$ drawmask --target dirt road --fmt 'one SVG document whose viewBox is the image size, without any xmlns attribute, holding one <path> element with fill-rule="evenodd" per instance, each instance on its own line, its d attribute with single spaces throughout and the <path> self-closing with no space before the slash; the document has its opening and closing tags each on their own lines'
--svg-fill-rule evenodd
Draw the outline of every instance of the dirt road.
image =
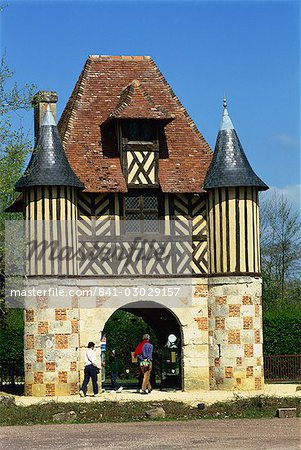
<svg viewBox="0 0 301 450">
<path fill-rule="evenodd" d="M 74 450 L 93 449 L 126 449 L 131 450 L 149 448 L 157 450 L 190 449 L 213 449 L 218 450 L 233 449 L 265 449 L 272 450 L 301 449 L 301 419 L 278 419 L 267 419 L 213 420 L 202 420 L 187 422 L 159 422 L 110 424 L 106 423 L 78 425 L 74 424 L 68 425 L 52 425 L 0 427 L 0 448 L 4 450 L 20 449 L 25 450 L 60 450 L 70 449 Z"/>
</svg>

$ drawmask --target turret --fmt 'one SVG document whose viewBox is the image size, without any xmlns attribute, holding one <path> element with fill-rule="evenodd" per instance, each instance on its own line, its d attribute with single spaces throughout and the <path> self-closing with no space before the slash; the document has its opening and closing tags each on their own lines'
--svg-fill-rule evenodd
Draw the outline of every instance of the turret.
<svg viewBox="0 0 301 450">
<path fill-rule="evenodd" d="M 214 156 L 203 185 L 207 193 L 209 260 L 209 299 L 208 304 L 209 314 L 209 335 L 210 383 L 211 387 L 221 389 L 261 389 L 263 385 L 262 324 L 260 262 L 259 219 L 258 191 L 269 189 L 266 185 L 253 171 L 248 161 L 228 113 L 225 98 L 224 101 L 224 110 L 215 148 Z"/>
<path fill-rule="evenodd" d="M 24 212 L 27 227 L 28 239 L 31 255 L 28 262 L 27 275 L 76 275 L 78 271 L 75 255 L 77 248 L 77 231 L 76 227 L 77 213 L 77 191 L 83 188 L 83 184 L 74 173 L 66 157 L 51 108 L 48 103 L 38 132 L 35 147 L 25 173 L 15 185 L 15 190 L 23 192 Z M 43 99 L 47 98 L 44 94 Z M 66 256 L 69 252 L 70 257 Z"/>
<path fill-rule="evenodd" d="M 224 100 L 224 110 L 215 148 L 214 156 L 205 180 L 204 187 L 208 192 L 208 218 L 210 242 L 209 248 L 210 260 L 210 274 L 260 274 L 259 224 L 258 191 L 268 189 L 267 185 L 254 173 L 248 161 L 228 113 L 225 98 Z"/>
</svg>

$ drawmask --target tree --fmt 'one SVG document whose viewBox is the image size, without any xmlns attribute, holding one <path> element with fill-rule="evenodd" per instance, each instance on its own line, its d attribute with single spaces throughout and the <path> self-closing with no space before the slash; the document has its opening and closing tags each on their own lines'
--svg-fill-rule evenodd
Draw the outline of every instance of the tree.
<svg viewBox="0 0 301 450">
<path fill-rule="evenodd" d="M 13 73 L 8 67 L 5 60 L 5 56 L 2 55 L 0 65 L 0 323 L 2 327 L 5 326 L 5 316 L 7 312 L 4 307 L 4 287 L 5 269 L 4 265 L 5 247 L 5 219 L 20 218 L 20 214 L 5 214 L 4 210 L 13 200 L 16 196 L 14 189 L 14 185 L 24 169 L 25 162 L 30 151 L 30 143 L 22 126 L 14 126 L 14 116 L 18 110 L 28 110 L 31 106 L 31 101 L 35 88 L 33 85 L 26 85 L 21 89 L 16 83 L 12 83 Z"/>
<path fill-rule="evenodd" d="M 299 214 L 293 211 L 292 206 L 287 199 L 275 192 L 274 194 L 262 202 L 261 209 L 261 243 L 262 265 L 263 287 L 263 295 L 264 305 L 267 310 L 279 306 L 291 305 L 300 306 L 300 297 L 301 285 L 300 280 L 301 258 L 301 225 Z"/>
</svg>

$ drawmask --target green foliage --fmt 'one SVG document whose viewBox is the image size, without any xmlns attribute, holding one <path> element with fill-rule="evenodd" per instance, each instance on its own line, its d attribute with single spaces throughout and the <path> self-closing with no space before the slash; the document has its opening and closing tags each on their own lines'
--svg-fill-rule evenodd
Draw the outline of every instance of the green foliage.
<svg viewBox="0 0 301 450">
<path fill-rule="evenodd" d="M 301 307 L 293 310 L 284 310 L 280 308 L 274 311 L 264 313 L 263 323 L 264 331 L 263 329 L 264 337 L 264 354 L 268 355 L 279 354 L 300 354 L 301 344 Z"/>
<path fill-rule="evenodd" d="M 35 86 L 26 85 L 20 89 L 17 84 L 12 82 L 13 72 L 8 67 L 5 61 L 5 56 L 3 55 L 0 61 L 0 327 L 7 330 L 8 315 L 4 305 L 5 257 L 4 259 L 5 245 L 5 220 L 22 218 L 22 214 L 8 214 L 4 213 L 5 208 L 9 206 L 15 198 L 14 185 L 23 171 L 25 163 L 30 151 L 30 143 L 22 126 L 16 125 L 16 112 L 22 110 L 28 110 L 31 106 L 31 100 Z M 4 330 L 1 334 L 1 347 L 5 346 L 7 339 L 13 337 L 6 335 Z"/>
<path fill-rule="evenodd" d="M 56 402 L 42 403 L 25 407 L 21 406 L 14 406 L 8 407 L 0 405 L 0 426 L 47 424 L 54 424 L 53 415 L 59 413 L 74 411 L 77 415 L 76 419 L 72 420 L 73 423 L 128 422 L 143 422 L 153 420 L 146 418 L 145 412 L 152 408 L 163 407 L 166 413 L 166 419 L 156 419 L 162 421 L 178 421 L 200 419 L 259 418 L 271 418 L 275 417 L 277 408 L 286 407 L 293 407 L 297 409 L 297 417 L 301 415 L 301 399 L 296 397 L 278 398 L 276 397 L 258 396 L 250 398 L 244 398 L 237 395 L 234 400 L 222 402 L 217 402 L 206 407 L 205 410 L 201 410 L 184 403 L 172 401 L 163 401 L 141 402 L 137 401 L 125 402 L 115 402 L 111 401 L 95 402 L 84 402 L 62 403 Z"/>
<path fill-rule="evenodd" d="M 15 309 L 8 309 L 6 315 L 6 319 L 4 323 L 0 329 L 0 360 L 15 361 L 23 361 L 23 337 L 24 329 L 23 314 L 23 310 Z"/>
<path fill-rule="evenodd" d="M 119 371 L 120 374 L 124 374 L 127 368 L 131 370 L 131 374 L 135 376 L 137 371 L 136 366 L 131 363 L 131 352 L 133 352 L 140 341 L 143 334 L 148 333 L 152 336 L 152 342 L 156 344 L 156 339 L 154 331 L 149 327 L 141 317 L 138 317 L 133 314 L 121 310 L 117 310 L 106 323 L 103 333 L 107 339 L 107 356 L 113 348 L 114 350 L 115 348 L 118 359 Z M 106 371 L 108 375 L 110 369 L 108 355 L 106 359 L 107 361 Z"/>
</svg>

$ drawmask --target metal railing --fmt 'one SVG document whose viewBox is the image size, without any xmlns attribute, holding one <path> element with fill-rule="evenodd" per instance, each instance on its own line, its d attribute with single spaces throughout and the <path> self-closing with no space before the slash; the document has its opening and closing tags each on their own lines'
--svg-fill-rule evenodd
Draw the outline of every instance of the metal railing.
<svg viewBox="0 0 301 450">
<path fill-rule="evenodd" d="M 0 387 L 13 387 L 24 383 L 24 365 L 23 361 L 14 361 L 0 360 Z"/>
<path fill-rule="evenodd" d="M 295 381 L 301 381 L 301 355 L 268 355 L 264 357 L 264 376 L 266 382 Z"/>
</svg>

